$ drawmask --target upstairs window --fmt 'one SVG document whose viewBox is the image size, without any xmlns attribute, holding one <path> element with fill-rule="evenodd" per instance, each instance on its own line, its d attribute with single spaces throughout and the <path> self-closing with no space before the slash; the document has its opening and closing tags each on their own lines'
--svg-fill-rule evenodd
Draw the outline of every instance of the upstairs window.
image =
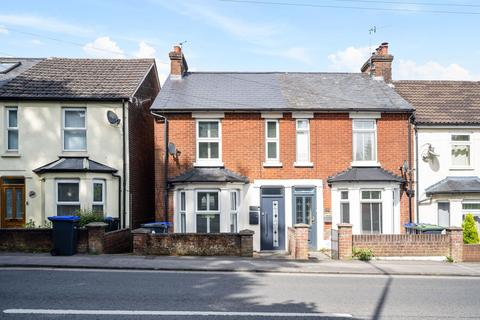
<svg viewBox="0 0 480 320">
<path fill-rule="evenodd" d="M 220 161 L 221 159 L 221 128 L 219 120 L 199 120 L 197 123 L 197 134 L 196 138 L 197 142 L 197 162 Z"/>
<path fill-rule="evenodd" d="M 278 163 L 280 159 L 279 158 L 279 125 L 278 120 L 266 120 L 266 131 L 265 135 L 266 143 L 266 163 Z"/>
<path fill-rule="evenodd" d="M 452 167 L 462 168 L 463 167 L 470 167 L 471 164 L 470 135 L 466 134 L 455 134 L 451 136 L 451 159 Z"/>
<path fill-rule="evenodd" d="M 376 148 L 377 150 L 376 142 L 376 121 L 373 119 L 353 119 L 353 161 L 377 161 Z"/>
<path fill-rule="evenodd" d="M 18 115 L 18 108 L 8 107 L 6 110 L 6 141 L 7 151 L 12 151 L 16 152 L 19 148 L 19 138 Z"/>
<path fill-rule="evenodd" d="M 86 108 L 79 108 L 75 109 L 71 108 L 63 108 L 63 151 L 86 151 Z"/>
<path fill-rule="evenodd" d="M 310 162 L 310 140 L 309 119 L 297 119 L 296 122 L 296 160 L 297 164 L 305 164 Z"/>
</svg>

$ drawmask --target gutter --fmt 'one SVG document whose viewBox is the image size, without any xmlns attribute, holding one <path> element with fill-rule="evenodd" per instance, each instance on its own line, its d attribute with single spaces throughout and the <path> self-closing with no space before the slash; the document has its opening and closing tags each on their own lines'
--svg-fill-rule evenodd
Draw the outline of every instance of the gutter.
<svg viewBox="0 0 480 320">
<path fill-rule="evenodd" d="M 122 196 L 123 194 L 122 201 L 122 214 L 123 218 L 122 220 L 123 224 L 123 228 L 126 228 L 126 120 L 125 99 L 122 99 L 122 129 L 123 133 L 122 138 L 123 142 L 122 140 L 123 155 L 122 153 L 123 161 L 123 178 L 122 189 L 123 189 Z M 132 227 L 131 225 L 130 223 L 130 227 Z"/>
<path fill-rule="evenodd" d="M 413 178 L 412 157 L 412 123 L 414 116 L 413 112 L 409 117 L 408 120 L 408 140 L 407 138 L 408 146 L 408 169 L 409 167 L 408 174 L 408 189 L 407 193 L 409 202 L 409 223 L 412 223 L 413 219 L 412 205 L 413 187 Z"/>
<path fill-rule="evenodd" d="M 418 197 L 419 193 L 419 172 L 418 168 L 419 160 L 418 162 L 419 157 L 418 148 L 418 130 L 416 126 L 415 126 L 414 130 L 415 136 L 415 168 L 416 168 L 415 172 L 416 178 L 415 190 L 416 198 L 415 196 L 416 202 L 415 210 L 416 214 L 416 223 L 419 223 L 419 206 L 420 202 L 417 197 Z"/>
<path fill-rule="evenodd" d="M 168 132 L 168 118 L 163 115 L 156 113 L 154 112 L 156 111 L 151 111 L 151 113 L 155 118 L 156 120 L 159 119 L 163 120 L 164 126 L 164 192 L 163 196 L 164 204 L 165 215 L 165 219 L 168 223 L 169 219 L 169 214 L 168 191 L 169 187 L 168 178 L 168 143 L 169 139 Z"/>
<path fill-rule="evenodd" d="M 113 176 L 118 179 L 118 206 L 119 214 L 118 216 L 120 220 L 119 226 L 120 225 L 121 227 L 123 222 L 123 228 L 125 228 L 124 221 L 124 216 L 122 220 L 122 216 L 121 214 L 122 200 L 122 179 L 121 175 L 115 174 L 117 173 L 112 173 L 112 177 Z"/>
</svg>

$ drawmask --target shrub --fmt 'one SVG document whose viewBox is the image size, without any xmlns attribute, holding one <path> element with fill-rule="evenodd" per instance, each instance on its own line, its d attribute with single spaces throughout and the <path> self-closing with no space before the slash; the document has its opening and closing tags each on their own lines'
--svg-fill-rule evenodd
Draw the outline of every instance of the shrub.
<svg viewBox="0 0 480 320">
<path fill-rule="evenodd" d="M 82 209 L 78 211 L 74 214 L 80 217 L 79 224 L 80 227 L 83 227 L 89 223 L 94 222 L 102 222 L 104 221 L 104 217 L 102 213 L 97 212 L 90 210 Z"/>
<path fill-rule="evenodd" d="M 374 255 L 372 249 L 367 248 L 363 249 L 359 249 L 355 248 L 353 250 L 353 257 L 362 261 L 370 261 Z"/>
<path fill-rule="evenodd" d="M 467 214 L 462 225 L 463 231 L 463 235 L 464 243 L 467 244 L 475 244 L 479 242 L 479 237 L 476 225 L 476 223 L 472 214 Z"/>
<path fill-rule="evenodd" d="M 37 226 L 34 220 L 33 219 L 29 219 L 29 221 L 25 223 L 24 227 L 28 229 L 41 228 L 52 228 L 52 222 L 48 220 L 45 220 L 43 224 Z"/>
</svg>

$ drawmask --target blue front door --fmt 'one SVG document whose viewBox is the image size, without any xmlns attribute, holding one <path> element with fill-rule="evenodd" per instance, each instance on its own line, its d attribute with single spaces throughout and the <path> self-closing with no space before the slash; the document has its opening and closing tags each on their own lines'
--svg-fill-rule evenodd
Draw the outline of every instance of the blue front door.
<svg viewBox="0 0 480 320">
<path fill-rule="evenodd" d="M 261 188 L 261 213 L 260 217 L 261 241 L 261 250 L 285 250 L 285 209 L 283 188 Z"/>
</svg>

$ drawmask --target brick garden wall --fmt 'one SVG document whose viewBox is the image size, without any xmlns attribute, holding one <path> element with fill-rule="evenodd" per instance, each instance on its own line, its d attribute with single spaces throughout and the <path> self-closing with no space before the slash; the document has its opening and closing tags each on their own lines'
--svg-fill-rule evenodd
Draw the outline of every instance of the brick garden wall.
<svg viewBox="0 0 480 320">
<path fill-rule="evenodd" d="M 480 262 L 480 244 L 464 244 L 463 249 L 463 261 L 466 262 Z"/>
<path fill-rule="evenodd" d="M 397 256 L 449 256 L 449 235 L 437 234 L 404 234 L 400 235 L 388 234 L 382 234 L 380 235 L 353 235 L 353 248 L 360 249 L 372 249 L 375 255 L 380 257 Z"/>
<path fill-rule="evenodd" d="M 36 252 L 49 252 L 53 248 L 52 235 L 52 229 L 26 229 L 22 228 L 20 229 L 0 229 L 0 251 Z M 78 229 L 78 239 L 77 252 L 82 253 L 87 252 L 88 246 L 87 242 L 88 234 L 86 229 Z"/>
<path fill-rule="evenodd" d="M 132 238 L 130 229 L 115 230 L 117 231 L 108 232 L 104 234 L 104 253 L 110 254 L 123 253 L 127 253 L 132 251 Z"/>
<path fill-rule="evenodd" d="M 253 232 L 246 235 L 239 233 L 200 234 L 192 233 L 153 234 L 142 229 L 133 230 L 133 253 L 139 255 L 165 255 L 188 256 L 253 256 Z"/>
<path fill-rule="evenodd" d="M 222 121 L 222 157 L 225 167 L 247 177 L 252 181 L 256 179 L 321 179 L 325 182 L 323 194 L 325 213 L 331 213 L 331 193 L 326 181 L 328 177 L 348 168 L 352 160 L 352 121 L 347 113 L 315 113 L 314 118 L 310 120 L 310 145 L 312 168 L 294 168 L 296 135 L 295 121 L 290 113 L 285 113 L 283 118 L 279 119 L 280 129 L 280 160 L 283 164 L 283 168 L 263 168 L 265 153 L 265 122 L 260 113 L 225 113 L 225 117 Z M 378 159 L 382 167 L 400 175 L 398 168 L 408 157 L 407 143 L 408 129 L 408 114 L 382 114 L 382 118 L 377 121 Z M 180 114 L 168 114 L 169 122 L 169 140 L 174 143 L 181 152 L 180 157 L 176 160 L 169 158 L 169 178 L 174 177 L 190 169 L 195 161 L 195 120 L 189 112 Z M 164 143 L 163 138 L 163 124 L 155 123 L 155 185 L 156 221 L 164 221 L 163 189 L 164 187 L 163 170 Z M 401 226 L 408 221 L 408 197 L 401 193 Z M 169 219 L 173 222 L 173 200 L 170 192 L 169 209 Z M 331 223 L 325 223 L 325 236 L 329 239 Z"/>
</svg>

